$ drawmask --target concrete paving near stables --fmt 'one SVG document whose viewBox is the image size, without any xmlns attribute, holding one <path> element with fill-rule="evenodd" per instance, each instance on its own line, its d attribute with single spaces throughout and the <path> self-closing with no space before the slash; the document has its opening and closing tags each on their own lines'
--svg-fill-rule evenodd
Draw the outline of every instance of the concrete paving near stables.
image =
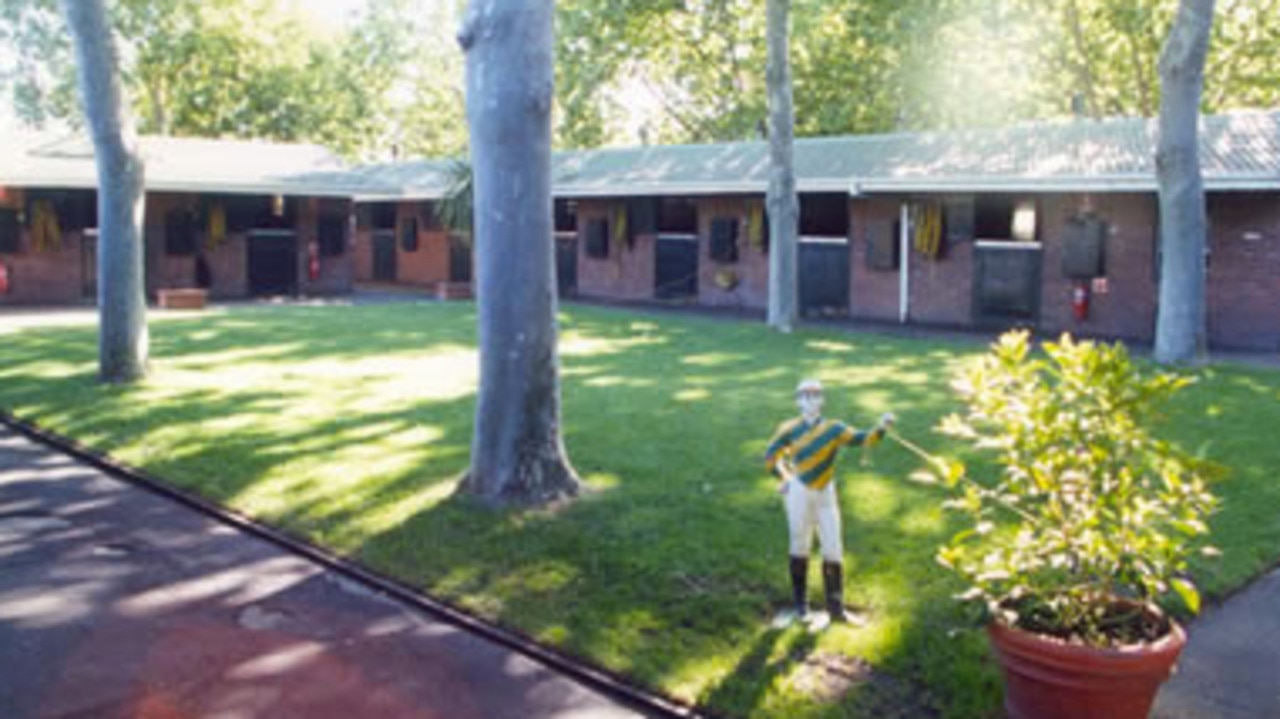
<svg viewBox="0 0 1280 719">
<path fill-rule="evenodd" d="M 1176 675 L 1162 688 L 1152 715 L 1153 719 L 1280 719 L 1280 569 L 1263 577 L 1222 605 L 1209 610 L 1189 627 L 1189 640 Z"/>
<path fill-rule="evenodd" d="M 378 595 L 313 563 L 175 503 L 112 478 L 0 427 L 0 717 L 7 719 L 359 719 L 473 719 L 623 719 L 641 715 L 539 663 Z"/>
</svg>

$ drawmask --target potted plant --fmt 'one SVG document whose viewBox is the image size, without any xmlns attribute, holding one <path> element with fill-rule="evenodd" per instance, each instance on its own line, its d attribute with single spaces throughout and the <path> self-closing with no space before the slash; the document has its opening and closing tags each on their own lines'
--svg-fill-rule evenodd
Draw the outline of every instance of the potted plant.
<svg viewBox="0 0 1280 719">
<path fill-rule="evenodd" d="M 1184 376 L 1138 370 L 1122 346 L 1077 342 L 1066 336 L 1035 354 L 1024 331 L 1001 336 L 988 355 L 961 371 L 954 386 L 966 408 L 942 420 L 938 430 L 995 459 L 993 472 L 969 473 L 961 463 L 938 463 L 939 478 L 956 492 L 946 505 L 967 516 L 966 527 L 937 552 L 940 563 L 958 573 L 970 586 L 960 599 L 979 602 L 988 621 L 988 633 L 1007 680 L 1005 706 L 1011 719 L 1136 719 L 1147 716 L 1159 685 L 1169 677 L 1186 638 L 1171 612 L 1198 612 L 1200 596 L 1187 574 L 1193 552 L 1216 553 L 1199 545 L 1215 501 L 1206 486 L 1213 466 L 1150 434 L 1162 403 L 1193 380 Z"/>
</svg>

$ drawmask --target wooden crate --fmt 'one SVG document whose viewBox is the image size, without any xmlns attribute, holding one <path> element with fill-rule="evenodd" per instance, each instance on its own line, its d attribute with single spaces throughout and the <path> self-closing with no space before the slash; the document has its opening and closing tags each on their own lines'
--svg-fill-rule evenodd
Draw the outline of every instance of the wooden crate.
<svg viewBox="0 0 1280 719">
<path fill-rule="evenodd" d="M 159 307 L 163 309 L 194 310 L 204 309 L 207 305 L 207 290 L 191 288 L 158 289 L 158 299 Z"/>
</svg>

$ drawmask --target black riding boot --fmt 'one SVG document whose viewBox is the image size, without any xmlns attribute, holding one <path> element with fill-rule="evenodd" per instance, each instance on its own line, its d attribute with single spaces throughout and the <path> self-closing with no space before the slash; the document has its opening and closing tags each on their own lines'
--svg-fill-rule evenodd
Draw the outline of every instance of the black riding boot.
<svg viewBox="0 0 1280 719">
<path fill-rule="evenodd" d="M 790 556 L 790 572 L 793 595 L 793 604 L 798 615 L 802 616 L 807 613 L 807 573 L 809 561 L 807 557 Z"/>
<path fill-rule="evenodd" d="M 827 562 L 823 561 L 823 574 L 826 604 L 831 621 L 835 622 L 844 621 L 845 617 L 843 601 L 843 581 L 842 562 Z"/>
</svg>

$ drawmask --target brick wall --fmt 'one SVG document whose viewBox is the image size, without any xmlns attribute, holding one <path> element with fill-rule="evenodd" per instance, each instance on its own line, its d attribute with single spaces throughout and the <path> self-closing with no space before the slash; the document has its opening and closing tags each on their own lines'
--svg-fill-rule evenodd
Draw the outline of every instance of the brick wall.
<svg viewBox="0 0 1280 719">
<path fill-rule="evenodd" d="M 1154 335 L 1155 314 L 1158 291 L 1154 272 L 1156 224 L 1156 200 L 1153 194 L 1056 195 L 1043 198 L 1038 206 L 1039 237 L 1043 245 L 1041 312 L 1039 330 L 1048 336 L 1068 332 L 1076 334 L 1150 342 Z M 1073 318 L 1071 299 L 1076 282 L 1062 276 L 1063 231 L 1071 218 L 1089 210 L 1108 224 L 1109 232 L 1106 238 L 1106 293 L 1091 293 L 1089 317 L 1081 322 Z"/>
<path fill-rule="evenodd" d="M 38 251 L 33 246 L 30 233 L 22 222 L 17 253 L 0 253 L 0 261 L 8 270 L 10 287 L 7 295 L 0 295 L 0 305 L 47 304 L 63 304 L 92 299 L 92 274 L 95 266 L 84 258 L 84 240 L 81 232 L 65 232 L 59 247 Z M 25 207 L 25 194 L 20 190 L 10 189 L 0 207 L 21 210 Z"/>
<path fill-rule="evenodd" d="M 1210 233 L 1210 258 L 1207 293 L 1209 339 L 1213 346 L 1273 351 L 1280 348 L 1280 193 L 1237 193 L 1211 196 L 1209 201 Z"/>
<path fill-rule="evenodd" d="M 400 231 L 397 229 L 397 281 L 410 284 L 427 285 L 449 280 L 449 242 L 447 233 L 443 229 L 433 228 L 431 221 L 433 210 L 429 202 L 403 202 L 397 207 L 398 227 L 413 217 L 417 219 L 418 250 L 406 251 L 400 239 Z"/>
<path fill-rule="evenodd" d="M 606 258 L 592 258 L 587 255 L 585 236 L 587 223 L 594 218 L 610 219 L 614 203 L 603 200 L 583 200 L 578 202 L 578 293 L 581 297 L 636 301 L 654 299 L 655 235 L 639 235 L 630 247 L 624 246 L 620 252 L 610 241 L 610 255 Z"/>
<path fill-rule="evenodd" d="M 96 260 L 82 232 L 65 232 L 61 249 L 39 253 L 32 248 L 29 231 L 23 227 L 20 253 L 0 254 L 0 261 L 10 268 L 12 291 L 0 299 L 3 304 L 61 304 L 93 299 L 93 289 L 96 284 Z M 196 256 L 172 256 L 165 249 L 166 217 L 170 211 L 183 208 L 200 209 L 200 198 L 195 195 L 171 193 L 151 193 L 147 196 L 143 230 L 145 242 L 144 256 L 147 293 L 153 297 L 158 289 L 195 286 Z M 298 202 L 298 275 L 302 292 L 312 294 L 339 294 L 351 291 L 355 268 L 355 248 L 349 239 L 347 252 L 338 257 L 321 257 L 321 270 L 319 280 L 309 281 L 307 271 L 307 244 L 316 239 L 317 218 L 321 209 L 342 213 L 349 212 L 350 202 L 346 200 L 289 199 Z M 198 225 L 196 235 L 198 246 L 208 260 L 212 282 L 209 293 L 216 299 L 239 298 L 248 295 L 247 233 L 229 232 L 225 240 L 213 249 L 208 246 L 206 228 Z M 22 207 L 22 193 L 10 192 L 7 202 L 14 207 Z"/>
<path fill-rule="evenodd" d="M 357 223 L 354 235 L 354 247 L 351 253 L 355 280 L 359 282 L 367 282 L 373 280 L 373 229 Z"/>
<path fill-rule="evenodd" d="M 1152 271 L 1154 260 L 1154 198 L 1146 194 L 1085 195 L 1044 195 L 1037 202 L 1038 235 L 1043 247 L 1042 266 L 1041 312 L 1038 329 L 1047 334 L 1066 332 L 1149 341 L 1153 335 L 1156 289 Z M 912 249 L 910 256 L 910 318 L 915 323 L 954 326 L 972 326 L 973 256 L 973 243 L 947 244 L 940 259 L 931 261 Z M 866 266 L 867 238 L 871 232 L 890 233 L 899 215 L 899 199 L 893 198 L 852 200 L 851 306 L 854 317 L 879 320 L 898 319 L 899 272 L 872 272 Z M 1062 276 L 1062 237 L 1067 221 L 1088 207 L 1109 224 L 1107 293 L 1093 295 L 1089 319 L 1076 323 L 1071 311 L 1071 294 L 1075 283 Z"/>
<path fill-rule="evenodd" d="M 881 199 L 852 199 L 850 203 L 850 313 L 852 318 L 878 320 L 897 320 L 899 316 L 899 271 L 874 271 L 867 268 L 868 238 L 879 233 L 892 234 L 900 208 L 896 201 Z"/>
<path fill-rule="evenodd" d="M 868 269 L 869 237 L 891 235 L 895 244 L 901 242 L 895 227 L 900 215 L 900 200 L 895 198 L 851 199 L 851 314 L 854 318 L 896 322 L 900 315 L 900 270 L 879 271 Z M 912 323 L 945 326 L 968 326 L 972 324 L 972 242 L 948 244 L 939 258 L 931 260 L 912 248 L 909 255 L 909 318 Z"/>
<path fill-rule="evenodd" d="M 449 279 L 450 257 L 450 245 L 448 232 L 440 228 L 433 227 L 430 221 L 433 210 L 429 202 L 404 201 L 396 204 L 396 225 L 394 229 L 396 240 L 396 282 L 414 285 L 429 285 Z M 363 225 L 358 227 L 355 236 L 355 247 L 352 257 L 354 280 L 366 282 L 373 280 L 373 228 Z M 401 241 L 400 229 L 409 218 L 418 218 L 418 249 L 414 251 L 405 250 Z"/>
<path fill-rule="evenodd" d="M 350 230 L 351 224 L 352 203 L 346 199 L 307 198 L 295 200 L 300 204 L 297 220 L 300 290 L 302 294 L 322 296 L 347 294 L 353 289 L 355 274 L 355 262 Z M 347 239 L 345 251 L 340 255 L 326 256 L 319 252 L 319 221 L 322 216 L 339 216 L 347 218 Z M 319 271 L 317 279 L 311 281 L 308 268 L 312 242 L 316 244 L 314 251 L 318 253 Z"/>
<path fill-rule="evenodd" d="M 910 257 L 910 295 L 909 314 L 911 322 L 928 325 L 951 326 L 968 326 L 973 324 L 973 242 L 957 242 L 946 245 L 939 259 L 930 259 L 912 249 Z"/>
<path fill-rule="evenodd" d="M 699 254 L 698 303 L 702 305 L 724 307 L 768 308 L 768 257 L 763 248 L 757 249 L 750 244 L 748 223 L 752 206 L 761 202 L 762 198 L 727 197 L 699 199 L 696 203 L 698 215 Z M 711 260 L 710 249 L 711 223 L 718 218 L 731 218 L 738 222 L 738 261 L 732 264 L 721 264 Z M 722 289 L 716 282 L 716 275 L 722 270 L 731 270 L 737 274 L 738 284 L 731 290 Z"/>
</svg>

